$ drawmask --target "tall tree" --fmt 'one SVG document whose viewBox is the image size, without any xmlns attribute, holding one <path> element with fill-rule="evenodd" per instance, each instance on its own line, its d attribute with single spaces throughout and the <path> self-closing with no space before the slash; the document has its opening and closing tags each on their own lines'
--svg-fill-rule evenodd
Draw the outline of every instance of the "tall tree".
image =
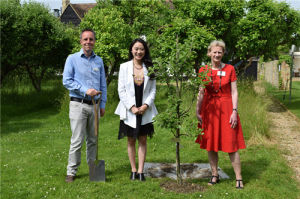
<svg viewBox="0 0 300 199">
<path fill-rule="evenodd" d="M 97 8 L 93 8 L 85 17 L 80 25 L 81 29 L 89 27 L 89 28 L 93 28 L 96 33 L 97 41 L 94 49 L 95 53 L 102 57 L 106 68 L 107 82 L 108 86 L 112 79 L 114 74 L 118 69 L 119 65 L 123 62 L 128 58 L 128 48 L 131 38 L 133 38 L 133 34 L 131 29 L 129 25 L 125 23 L 124 19 L 122 18 L 122 14 L 117 8 L 113 6 L 109 6 L 101 9 Z M 76 47 L 80 49 L 80 46 Z"/>
<path fill-rule="evenodd" d="M 1 15 L 1 21 L 6 22 L 1 24 L 1 54 L 1 81 L 10 72 L 17 69 L 27 72 L 31 80 L 34 87 L 37 91 L 41 91 L 41 83 L 47 72 L 54 73 L 54 70 L 63 68 L 65 57 L 68 55 L 72 48 L 71 40 L 62 25 L 57 18 L 50 14 L 47 8 L 38 3 L 32 2 L 13 6 L 13 0 L 9 0 L 1 3 L 1 9 L 5 10 L 6 15 Z M 7 5 L 7 8 L 2 8 L 3 4 Z M 8 47 L 11 51 L 7 50 Z"/>
<path fill-rule="evenodd" d="M 1 34 L 1 47 L 0 51 L 1 57 L 1 85 L 3 80 L 10 72 L 15 70 L 19 66 L 20 60 L 20 56 L 22 49 L 21 42 L 21 38 L 18 36 L 23 33 L 20 29 L 20 25 L 19 20 L 22 19 L 21 8 L 20 4 L 19 4 L 14 1 L 7 0 L 1 2 L 0 6 L 1 20 L 0 26 Z"/>
<path fill-rule="evenodd" d="M 23 53 L 23 65 L 28 73 L 36 90 L 39 91 L 41 90 L 41 83 L 44 76 L 48 70 L 53 69 L 62 68 L 66 57 L 72 49 L 72 44 L 70 40 L 68 35 L 66 35 L 63 25 L 59 22 L 57 18 L 50 14 L 48 10 L 42 5 L 38 3 L 31 2 L 23 4 L 23 12 L 22 25 L 23 33 L 21 37 L 22 41 L 21 45 L 26 49 Z"/>
<path fill-rule="evenodd" d="M 107 84 L 109 84 L 113 78 L 114 73 L 118 71 L 120 64 L 128 59 L 128 49 L 132 40 L 138 37 L 146 36 L 147 40 L 151 47 L 153 39 L 153 32 L 155 32 L 166 23 L 165 21 L 170 18 L 165 13 L 169 11 L 169 7 L 163 0 L 157 1 L 119 1 L 101 0 L 96 7 L 89 11 L 83 20 L 80 25 L 81 29 L 89 27 L 94 29 L 97 35 L 97 43 L 94 50 L 98 54 L 103 58 L 106 68 L 107 80 Z M 78 49 L 79 45 L 75 48 Z"/>
<path fill-rule="evenodd" d="M 251 57 L 264 55 L 265 59 L 278 57 L 278 46 L 283 45 L 290 45 L 294 43 L 298 43 L 299 36 L 297 32 L 300 26 L 300 16 L 298 12 L 290 8 L 288 4 L 284 2 L 278 2 L 271 0 L 250 0 L 247 4 L 247 12 L 245 17 L 241 18 L 238 24 L 238 39 L 234 50 L 235 56 L 235 63 L 241 59 L 247 60 Z"/>
<path fill-rule="evenodd" d="M 245 10 L 246 0 L 200 0 L 202 1 L 194 0 L 187 1 L 185 0 L 175 0 L 174 2 L 175 8 L 179 10 L 183 15 L 193 19 L 203 26 L 205 26 L 215 38 L 223 40 L 226 44 L 227 51 L 223 60 L 227 61 L 231 59 L 232 54 L 232 50 L 235 46 L 238 40 L 238 36 L 236 30 L 239 29 L 238 24 L 240 20 L 245 14 Z"/>
<path fill-rule="evenodd" d="M 277 58 L 279 53 L 278 47 L 284 45 L 291 46 L 291 44 L 299 44 L 300 40 L 299 37 L 300 17 L 299 12 L 294 10 L 286 3 L 273 0 L 203 0 L 199 1 L 195 0 L 173 0 L 176 9 L 180 10 L 181 14 L 197 20 L 201 25 L 206 26 L 209 31 L 218 39 L 224 40 L 226 44 L 226 52 L 224 58 L 225 61 L 230 61 L 234 65 L 238 63 L 241 63 L 238 68 L 241 71 L 247 68 L 251 63 L 251 58 L 254 57 L 263 56 L 266 58 Z M 246 63 L 248 59 L 250 62 Z"/>
</svg>

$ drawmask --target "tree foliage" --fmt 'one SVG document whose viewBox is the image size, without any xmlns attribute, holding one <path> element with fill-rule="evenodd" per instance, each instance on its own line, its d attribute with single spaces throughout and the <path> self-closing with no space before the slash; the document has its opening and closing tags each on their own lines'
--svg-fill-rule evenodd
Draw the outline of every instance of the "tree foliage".
<svg viewBox="0 0 300 199">
<path fill-rule="evenodd" d="M 106 69 L 107 79 L 107 85 L 111 82 L 114 72 L 118 71 L 118 66 L 127 59 L 128 55 L 128 49 L 129 43 L 133 37 L 132 31 L 130 28 L 129 24 L 125 23 L 124 19 L 122 17 L 122 13 L 116 7 L 111 6 L 99 9 L 97 8 L 92 9 L 85 17 L 80 25 L 81 29 L 92 27 L 96 33 L 97 41 L 94 49 L 95 53 L 102 57 L 107 70 Z"/>
<path fill-rule="evenodd" d="M 21 44 L 21 39 L 19 36 L 22 32 L 19 27 L 18 20 L 22 18 L 21 15 L 21 7 L 13 1 L 2 1 L 0 5 L 1 21 L 0 27 L 1 33 L 1 83 L 5 76 L 10 72 L 16 69 L 20 63 L 21 57 L 16 55 L 20 55 L 22 47 Z"/>
<path fill-rule="evenodd" d="M 37 91 L 41 91 L 41 82 L 47 73 L 54 73 L 54 69 L 62 69 L 66 57 L 72 48 L 72 43 L 63 26 L 58 20 L 58 19 L 50 14 L 47 8 L 40 4 L 35 2 L 25 3 L 23 5 L 17 4 L 9 0 L 1 2 L 1 12 L 4 11 L 5 15 L 1 14 L 1 76 L 1 81 L 10 72 L 17 69 L 27 72 L 32 82 L 34 87 Z"/>
<path fill-rule="evenodd" d="M 166 4 L 161 1 L 119 1 L 101 0 L 96 7 L 89 11 L 81 23 L 79 28 L 92 28 L 95 30 L 97 37 L 97 42 L 94 51 L 103 58 L 106 68 L 107 80 L 107 84 L 109 84 L 113 78 L 114 73 L 118 71 L 121 63 L 128 60 L 128 49 L 130 44 L 133 39 L 146 35 L 151 47 L 151 40 L 155 40 L 151 37 L 158 27 L 166 23 L 163 18 L 169 10 Z"/>
<path fill-rule="evenodd" d="M 293 10 L 287 3 L 270 0 L 203 0 L 199 1 L 195 0 L 188 1 L 182 0 L 174 0 L 175 7 L 181 11 L 182 15 L 188 16 L 194 19 L 204 26 L 218 39 L 222 39 L 226 44 L 226 52 L 223 60 L 227 62 L 229 61 L 235 65 L 241 61 L 245 61 L 238 67 L 242 70 L 248 66 L 246 62 L 248 60 L 252 57 L 264 56 L 266 58 L 277 58 L 280 52 L 278 46 L 283 45 L 288 46 L 299 43 L 299 31 L 300 23 L 299 19 L 300 15 L 297 11 Z"/>
<path fill-rule="evenodd" d="M 299 28 L 300 22 L 299 13 L 289 7 L 286 3 L 282 2 L 275 2 L 271 0 L 250 0 L 246 6 L 247 12 L 246 16 L 240 19 L 238 23 L 239 29 L 239 34 L 238 40 L 236 44 L 236 59 L 248 59 L 251 57 L 264 55 L 265 59 L 271 58 L 275 58 L 279 56 L 279 51 L 278 53 L 277 47 L 281 45 L 286 45 L 291 46 L 291 44 L 299 42 L 296 38 L 299 38 L 297 31 Z"/>
<path fill-rule="evenodd" d="M 235 30 L 238 30 L 237 24 L 240 19 L 244 16 L 245 0 L 200 0 L 202 1 L 193 0 L 189 1 L 181 0 L 174 1 L 175 7 L 181 11 L 183 15 L 193 19 L 203 26 L 205 26 L 215 38 L 221 39 L 226 43 L 228 56 L 224 57 L 224 60 L 227 61 L 232 58 L 229 56 L 231 50 L 235 45 L 238 39 L 238 36 Z"/>
</svg>

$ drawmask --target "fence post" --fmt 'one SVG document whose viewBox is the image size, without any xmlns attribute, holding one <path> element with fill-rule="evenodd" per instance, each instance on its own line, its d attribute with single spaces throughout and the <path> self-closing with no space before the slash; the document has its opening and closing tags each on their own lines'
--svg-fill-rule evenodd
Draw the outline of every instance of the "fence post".
<svg viewBox="0 0 300 199">
<path fill-rule="evenodd" d="M 294 55 L 294 53 L 296 46 L 294 45 L 292 45 L 290 52 L 290 54 L 292 59 L 290 69 L 290 84 L 289 99 L 289 103 L 291 103 L 291 98 L 292 84 L 293 70 Z"/>
</svg>

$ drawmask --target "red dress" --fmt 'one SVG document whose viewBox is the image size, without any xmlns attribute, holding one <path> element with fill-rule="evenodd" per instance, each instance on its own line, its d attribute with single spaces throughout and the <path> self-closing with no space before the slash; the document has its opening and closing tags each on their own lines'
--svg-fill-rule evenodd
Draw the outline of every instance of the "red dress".
<svg viewBox="0 0 300 199">
<path fill-rule="evenodd" d="M 238 151 L 237 150 L 246 148 L 239 116 L 237 116 L 238 123 L 235 128 L 231 128 L 231 124 L 229 123 L 232 112 L 233 107 L 232 103 L 231 88 L 231 82 L 237 81 L 235 70 L 232 65 L 227 64 L 220 70 L 213 70 L 209 69 L 208 74 L 211 78 L 213 80 L 206 86 L 201 108 L 200 114 L 202 118 L 202 127 L 204 135 L 198 135 L 197 139 L 195 142 L 200 144 L 200 148 L 209 151 L 214 151 L 216 152 L 221 151 L 229 153 Z M 207 66 L 200 68 L 199 73 L 207 70 Z M 197 125 L 201 128 L 199 124 Z"/>
</svg>

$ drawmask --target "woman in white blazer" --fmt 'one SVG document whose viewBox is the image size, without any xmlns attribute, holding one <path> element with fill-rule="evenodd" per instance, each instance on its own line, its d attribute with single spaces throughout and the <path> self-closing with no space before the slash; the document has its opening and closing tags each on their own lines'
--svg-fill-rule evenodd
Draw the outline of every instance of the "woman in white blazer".
<svg viewBox="0 0 300 199">
<path fill-rule="evenodd" d="M 129 61 L 120 65 L 120 68 L 118 82 L 118 90 L 120 101 L 114 114 L 120 115 L 120 126 L 118 139 L 120 139 L 127 135 L 128 143 L 127 147 L 128 149 L 128 155 L 131 166 L 131 172 L 130 179 L 133 180 L 138 179 L 145 182 L 145 178 L 143 172 L 147 148 L 147 136 L 152 137 L 154 132 L 153 119 L 158 113 L 154 103 L 156 91 L 156 82 L 154 73 L 149 75 L 148 69 L 153 66 L 149 50 L 145 41 L 139 38 L 131 43 L 129 50 Z M 136 168 L 135 155 L 136 157 L 136 139 L 138 139 L 138 171 Z"/>
</svg>

